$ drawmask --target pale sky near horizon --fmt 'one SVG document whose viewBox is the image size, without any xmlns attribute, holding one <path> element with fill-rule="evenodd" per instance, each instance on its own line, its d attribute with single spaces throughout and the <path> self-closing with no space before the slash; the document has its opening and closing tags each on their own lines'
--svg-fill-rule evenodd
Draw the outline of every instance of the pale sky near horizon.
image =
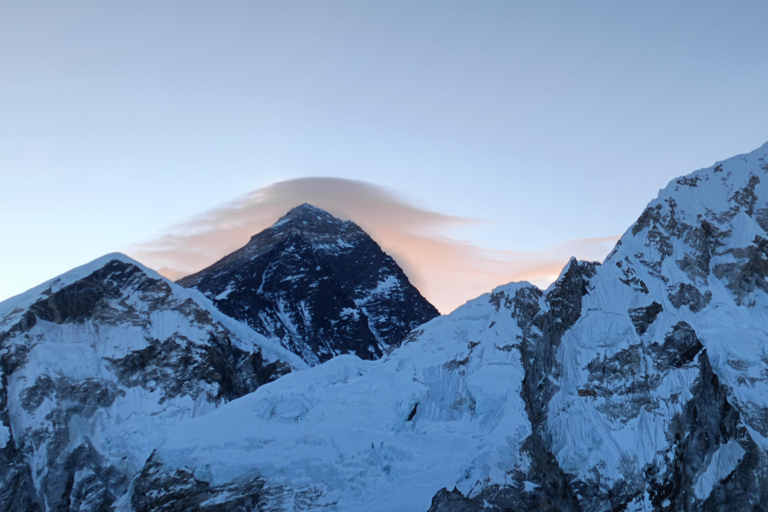
<svg viewBox="0 0 768 512">
<path fill-rule="evenodd" d="M 763 1 L 589 1 L 256 2 L 138 1 L 127 2 L 6 0 L 0 3 L 0 245 L 0 301 L 110 251 L 135 253 L 196 219 L 222 211 L 288 183 L 291 201 L 308 195 L 299 178 L 335 178 L 317 183 L 367 184 L 372 198 L 382 190 L 398 209 L 380 211 L 371 228 L 387 236 L 414 281 L 427 285 L 444 312 L 491 286 L 491 279 L 520 275 L 543 282 L 568 251 L 596 258 L 607 251 L 605 240 L 621 235 L 668 180 L 762 145 L 768 138 L 768 3 Z M 439 215 L 435 224 L 424 224 L 432 248 L 460 248 L 444 271 L 451 273 L 467 258 L 475 258 L 467 267 L 487 265 L 479 251 L 527 261 L 526 272 L 484 272 L 477 289 L 467 285 L 471 272 L 456 282 L 450 301 L 424 271 L 429 253 L 400 255 L 410 247 L 394 212 L 410 208 Z M 326 200 L 351 218 L 363 207 Z M 466 222 L 441 222 L 442 217 L 470 219 Z M 583 241 L 601 241 L 584 249 Z"/>
</svg>

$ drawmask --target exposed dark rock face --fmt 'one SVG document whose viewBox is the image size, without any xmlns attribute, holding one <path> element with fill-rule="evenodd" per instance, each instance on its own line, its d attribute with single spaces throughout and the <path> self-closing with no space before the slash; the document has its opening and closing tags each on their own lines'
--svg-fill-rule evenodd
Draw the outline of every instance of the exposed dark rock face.
<svg viewBox="0 0 768 512">
<path fill-rule="evenodd" d="M 194 510 L 204 512 L 252 512 L 261 509 L 259 504 L 265 482 L 257 477 L 223 486 L 212 486 L 207 482 L 197 479 L 191 471 L 182 468 L 171 475 L 159 473 L 162 466 L 151 457 L 136 480 L 131 500 L 132 509 L 138 512 L 184 512 Z"/>
<path fill-rule="evenodd" d="M 525 503 L 506 502 L 502 501 L 496 505 L 502 507 L 528 508 L 537 502 L 540 510 L 555 511 L 579 511 L 580 506 L 566 475 L 559 466 L 550 450 L 546 433 L 547 405 L 555 391 L 554 379 L 560 372 L 557 350 L 563 335 L 580 318 L 582 307 L 582 297 L 588 293 L 589 279 L 594 276 L 597 265 L 593 263 L 578 262 L 574 258 L 568 265 L 555 285 L 545 298 L 548 309 L 534 317 L 533 324 L 538 330 L 529 329 L 521 353 L 526 375 L 523 381 L 523 397 L 533 432 L 523 446 L 531 458 L 531 469 L 526 479 L 538 486 L 525 497 Z"/>
<path fill-rule="evenodd" d="M 147 347 L 133 351 L 121 358 L 107 358 L 121 384 L 128 387 L 149 385 L 152 389 L 161 388 L 164 396 L 161 400 L 187 395 L 197 400 L 204 392 L 208 401 L 229 401 L 244 395 L 290 371 L 288 365 L 280 361 L 266 362 L 260 352 L 253 353 L 244 351 L 232 345 L 227 334 L 210 336 L 208 344 L 196 345 L 182 339 L 151 340 Z"/>
<path fill-rule="evenodd" d="M 644 281 L 640 279 L 629 261 L 625 260 L 626 261 L 617 261 L 616 265 L 622 272 L 622 277 L 618 280 L 632 289 L 632 290 L 646 294 L 649 293 L 647 286 Z"/>
<path fill-rule="evenodd" d="M 36 512 L 44 510 L 43 504 L 38 501 L 31 475 L 30 468 L 26 463 L 22 454 L 16 447 L 9 428 L 10 424 L 10 419 L 8 411 L 7 388 L 6 375 L 0 366 L 0 446 L 0 485 L 0 511 L 5 512 L 27 511 Z"/>
<path fill-rule="evenodd" d="M 642 335 L 647 331 L 649 326 L 654 322 L 661 311 L 663 311 L 663 307 L 658 302 L 654 302 L 648 306 L 630 309 L 629 314 L 636 331 L 638 335 Z"/>
<path fill-rule="evenodd" d="M 645 472 L 648 483 L 648 490 L 654 509 L 676 511 L 700 510 L 715 511 L 744 510 L 761 511 L 768 507 L 768 484 L 764 456 L 749 435 L 740 417 L 740 413 L 728 402 L 728 391 L 713 371 L 706 351 L 698 352 L 697 363 L 699 375 L 692 390 L 693 394 L 681 413 L 674 418 L 668 433 L 671 443 L 669 451 L 661 457 L 667 469 L 661 472 L 656 465 L 648 467 Z M 696 339 L 692 344 L 688 338 L 675 360 L 680 364 L 694 364 L 690 349 L 695 346 L 702 347 Z M 707 478 L 714 468 L 722 471 L 716 478 Z M 683 338 L 695 337 L 695 333 L 687 327 Z"/>
<path fill-rule="evenodd" d="M 478 503 L 473 500 L 468 500 L 456 487 L 451 492 L 444 488 L 439 491 L 433 498 L 429 512 L 474 512 L 478 510 Z"/>
<path fill-rule="evenodd" d="M 389 347 L 398 345 L 412 329 L 438 315 L 434 307 L 426 301 L 410 283 L 401 269 L 368 235 L 352 222 L 339 220 L 324 211 L 305 204 L 292 210 L 272 227 L 254 236 L 246 246 L 199 273 L 180 279 L 179 284 L 201 290 L 226 314 L 245 322 L 255 330 L 276 340 L 311 364 L 323 362 L 338 354 L 353 353 L 364 359 L 378 359 Z"/>
<path fill-rule="evenodd" d="M 661 370 L 665 370 L 671 367 L 679 368 L 692 361 L 697 354 L 704 348 L 692 327 L 686 323 L 681 321 L 673 327 L 673 330 L 665 336 L 664 343 L 660 345 L 656 343 L 650 345 L 650 350 L 654 357 L 654 363 L 656 367 Z"/>
<path fill-rule="evenodd" d="M 686 283 L 680 283 L 674 291 L 669 293 L 668 297 L 671 302 L 677 309 L 685 305 L 693 312 L 696 313 L 702 310 L 710 302 L 712 295 L 709 290 L 703 294 L 693 285 Z"/>
<path fill-rule="evenodd" d="M 751 245 L 743 248 L 725 250 L 726 254 L 733 255 L 737 262 L 718 264 L 714 269 L 714 273 L 717 278 L 727 280 L 727 285 L 737 298 L 737 301 L 741 303 L 745 297 L 756 290 L 760 290 L 768 293 L 768 285 L 765 280 L 768 275 L 768 239 L 756 235 Z"/>
<path fill-rule="evenodd" d="M 692 281 L 699 280 L 706 284 L 711 271 L 710 267 L 712 259 L 724 244 L 724 240 L 732 233 L 724 232 L 706 220 L 701 219 L 698 226 L 692 226 L 685 232 L 684 239 L 686 244 L 691 250 L 681 259 L 677 261 L 678 266 L 685 272 Z"/>
</svg>

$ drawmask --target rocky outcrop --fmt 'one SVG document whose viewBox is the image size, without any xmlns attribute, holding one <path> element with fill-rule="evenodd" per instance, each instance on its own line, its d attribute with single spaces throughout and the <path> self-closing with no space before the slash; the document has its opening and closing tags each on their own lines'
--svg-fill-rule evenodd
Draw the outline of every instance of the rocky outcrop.
<svg viewBox="0 0 768 512">
<path fill-rule="evenodd" d="M 192 471 L 185 468 L 180 468 L 170 475 L 161 473 L 162 466 L 151 457 L 135 480 L 131 495 L 130 502 L 123 504 L 136 512 L 181 512 L 193 510 L 203 512 L 252 512 L 260 509 L 259 505 L 262 500 L 264 482 L 259 477 L 217 486 L 196 478 Z"/>
<path fill-rule="evenodd" d="M 728 392 L 712 369 L 706 350 L 699 352 L 697 356 L 692 355 L 692 348 L 702 349 L 698 340 L 686 340 L 676 360 L 677 364 L 692 364 L 695 356 L 699 373 L 692 388 L 692 397 L 673 419 L 667 433 L 671 445 L 656 462 L 645 469 L 649 499 L 654 509 L 676 511 L 700 510 L 715 511 L 740 510 L 764 510 L 768 501 L 768 484 L 763 454 L 751 438 L 740 418 L 739 412 L 729 403 Z M 696 337 L 689 329 L 686 338 Z"/>
<path fill-rule="evenodd" d="M 39 500 L 32 479 L 30 469 L 14 442 L 10 428 L 11 423 L 8 409 L 7 380 L 1 365 L 0 367 L 0 511 L 5 512 L 27 511 L 36 512 L 44 510 L 44 506 Z"/>
<path fill-rule="evenodd" d="M 546 432 L 547 405 L 556 391 L 556 378 L 560 373 L 560 364 L 556 356 L 562 335 L 581 317 L 582 297 L 589 293 L 589 279 L 595 275 L 597 265 L 572 259 L 543 299 L 544 307 L 539 307 L 540 294 L 517 295 L 513 301 L 507 300 L 505 305 L 512 311 L 524 334 L 520 349 L 525 376 L 522 382 L 522 396 L 532 432 L 519 448 L 528 458 L 530 465 L 525 472 L 517 472 L 514 485 L 491 485 L 470 496 L 464 496 L 457 490 L 449 492 L 445 488 L 433 498 L 429 512 L 475 510 L 491 507 L 503 510 L 528 510 L 533 508 L 544 511 L 579 511 L 580 505 L 567 476 L 559 466 L 549 447 Z"/>
<path fill-rule="evenodd" d="M 270 228 L 254 236 L 246 246 L 199 273 L 180 279 L 179 284 L 201 290 L 225 314 L 245 322 L 255 330 L 279 342 L 311 364 L 317 364 L 340 354 L 352 353 L 364 359 L 378 359 L 391 347 L 398 345 L 412 329 L 438 315 L 437 311 L 410 283 L 401 269 L 365 232 L 352 222 L 339 220 L 322 210 L 306 204 L 293 209 Z"/>
</svg>

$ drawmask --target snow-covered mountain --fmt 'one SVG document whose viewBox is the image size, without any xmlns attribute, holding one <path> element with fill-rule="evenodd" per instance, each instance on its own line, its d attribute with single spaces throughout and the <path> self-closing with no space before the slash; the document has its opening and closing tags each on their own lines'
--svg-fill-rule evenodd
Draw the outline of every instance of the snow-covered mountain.
<svg viewBox="0 0 768 512">
<path fill-rule="evenodd" d="M 201 417 L 176 424 L 164 444 L 155 451 L 118 505 L 120 510 L 206 510 L 293 510 L 462 512 L 480 510 L 611 511 L 768 510 L 768 143 L 751 154 L 735 157 L 671 182 L 646 209 L 602 264 L 571 261 L 548 291 L 525 284 L 506 285 L 416 329 L 401 346 L 377 362 L 342 355 L 320 366 L 286 376 Z"/>
<path fill-rule="evenodd" d="M 300 358 L 236 321 L 221 314 L 201 293 L 176 285 L 125 256 L 112 253 L 0 304 L 0 510 L 9 511 L 105 511 L 123 493 L 172 424 L 207 413 L 228 401 L 244 395 L 292 370 L 307 367 Z"/>
<path fill-rule="evenodd" d="M 768 501 L 768 301 L 768 143 L 752 153 L 735 157 L 671 182 L 645 210 L 592 278 L 579 320 L 561 339 L 557 358 L 559 365 L 551 375 L 556 384 L 547 408 L 547 427 L 551 449 L 561 468 L 572 476 L 579 501 L 584 508 L 601 509 L 629 503 L 628 510 L 659 509 L 684 510 L 766 510 Z"/>
<path fill-rule="evenodd" d="M 437 316 L 438 312 L 411 284 L 399 266 L 361 229 L 351 221 L 341 221 L 321 209 L 305 204 L 293 209 L 272 226 L 252 237 L 247 245 L 200 272 L 179 280 L 180 285 L 200 289 L 225 314 L 245 322 L 255 330 L 277 341 L 313 366 L 340 354 L 352 353 L 364 359 L 380 358 L 389 347 L 399 344 L 413 328 Z"/>
</svg>

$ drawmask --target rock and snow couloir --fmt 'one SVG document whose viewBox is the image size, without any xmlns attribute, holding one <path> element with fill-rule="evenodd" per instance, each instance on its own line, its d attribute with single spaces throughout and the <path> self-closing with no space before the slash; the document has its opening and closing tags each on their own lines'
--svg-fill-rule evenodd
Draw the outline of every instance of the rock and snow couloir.
<svg viewBox="0 0 768 512">
<path fill-rule="evenodd" d="M 246 323 L 255 330 L 277 341 L 313 366 L 340 354 L 352 353 L 364 359 L 378 359 L 391 347 L 399 344 L 413 328 L 437 316 L 438 312 L 411 284 L 402 270 L 364 231 L 351 221 L 343 221 L 318 208 L 305 204 L 291 210 L 271 227 L 253 236 L 247 245 L 204 270 L 178 281 L 184 286 L 196 288 L 208 296 L 222 312 Z"/>
<path fill-rule="evenodd" d="M 152 510 L 171 500 L 199 510 L 400 510 L 454 512 L 486 509 L 599 511 L 700 510 L 768 510 L 768 152 L 768 144 L 752 153 L 735 157 L 671 182 L 646 209 L 602 265 L 571 261 L 555 284 L 544 292 L 525 284 L 507 285 L 415 330 L 403 345 L 377 362 L 343 356 L 315 368 L 289 375 L 202 417 L 176 425 L 168 441 L 156 450 L 119 504 L 123 510 Z M 148 491 L 172 488 L 164 497 Z"/>
</svg>

